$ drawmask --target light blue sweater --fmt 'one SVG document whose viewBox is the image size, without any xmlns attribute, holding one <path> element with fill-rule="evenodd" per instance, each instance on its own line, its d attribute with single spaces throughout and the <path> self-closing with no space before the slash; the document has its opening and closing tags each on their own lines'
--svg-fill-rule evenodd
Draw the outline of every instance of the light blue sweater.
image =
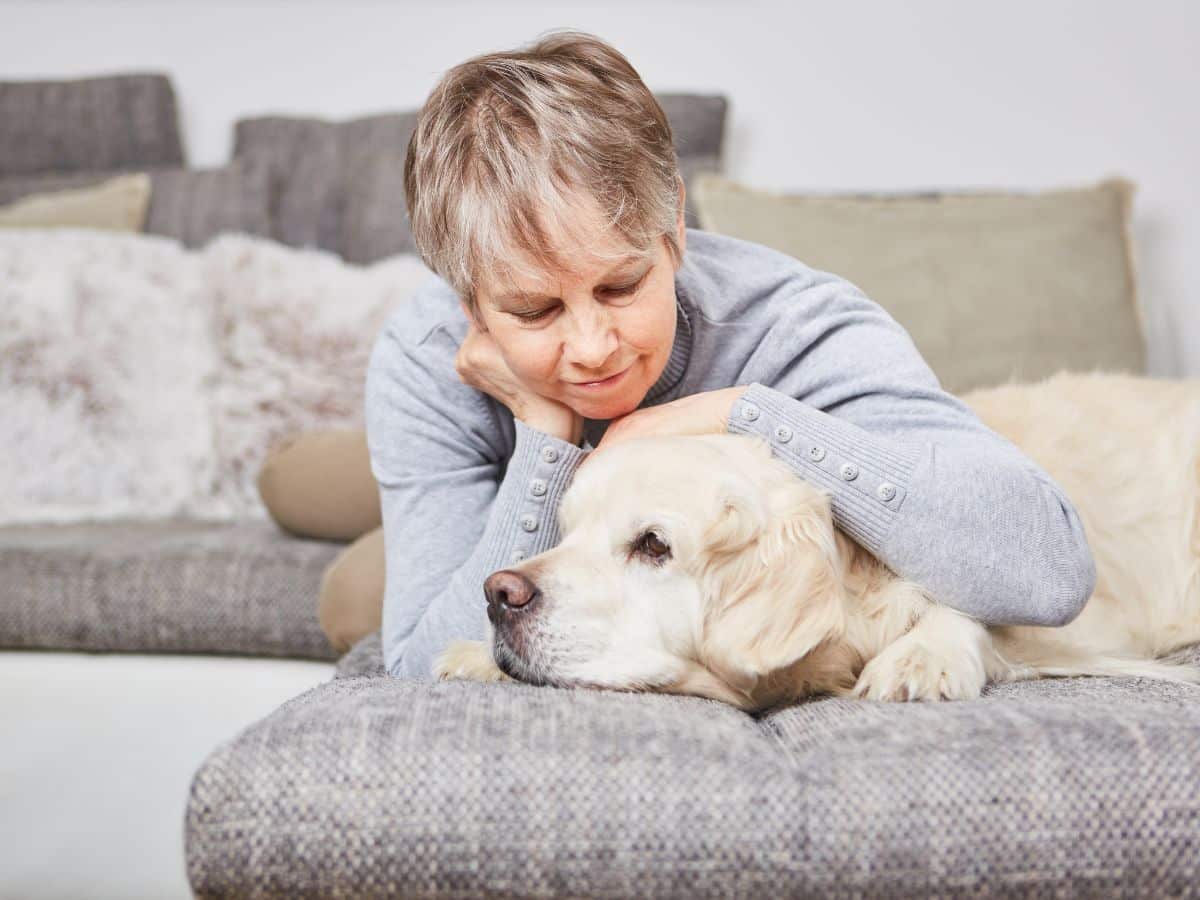
<svg viewBox="0 0 1200 900">
<path fill-rule="evenodd" d="M 1013 443 L 986 427 L 963 401 L 944 391 L 903 327 L 851 283 L 762 245 L 690 228 L 684 262 L 676 274 L 677 326 L 668 365 L 640 406 L 652 406 L 704 391 L 748 384 L 726 423 L 729 432 L 762 435 L 799 476 L 831 491 L 834 523 L 899 575 L 923 585 L 941 602 L 989 624 L 1063 625 L 1077 616 L 1094 589 L 1096 569 L 1080 519 L 1061 488 Z M 602 437 L 608 421 L 586 420 L 582 448 L 528 425 L 488 395 L 460 382 L 453 361 L 468 327 L 456 295 L 444 280 L 435 278 L 389 318 L 373 349 L 366 378 L 365 411 L 371 467 L 380 487 L 386 555 L 386 588 L 382 616 L 383 661 L 392 676 L 432 680 L 431 663 L 452 638 L 485 639 L 488 624 L 482 584 L 489 573 L 558 545 L 557 508 L 576 468 Z"/>
</svg>

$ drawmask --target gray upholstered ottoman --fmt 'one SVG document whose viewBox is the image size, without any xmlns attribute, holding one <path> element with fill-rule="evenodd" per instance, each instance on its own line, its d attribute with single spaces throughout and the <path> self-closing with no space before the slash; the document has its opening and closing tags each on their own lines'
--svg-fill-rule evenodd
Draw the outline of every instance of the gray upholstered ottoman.
<svg viewBox="0 0 1200 900">
<path fill-rule="evenodd" d="M 692 697 L 536 687 L 518 683 L 416 682 L 385 675 L 376 632 L 343 656 L 333 680 L 301 695 L 215 750 L 192 779 L 185 833 L 189 880 L 199 897 L 550 897 L 907 896 L 1200 897 L 1200 689 L 1139 679 L 1058 679 L 990 688 L 979 701 L 910 705 L 823 698 L 753 717 L 715 701 Z"/>
</svg>

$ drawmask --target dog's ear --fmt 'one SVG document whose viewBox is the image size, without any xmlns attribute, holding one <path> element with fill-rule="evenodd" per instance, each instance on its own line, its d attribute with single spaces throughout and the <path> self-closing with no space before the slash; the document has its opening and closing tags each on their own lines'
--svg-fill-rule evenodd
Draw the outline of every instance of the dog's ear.
<svg viewBox="0 0 1200 900">
<path fill-rule="evenodd" d="M 828 493 L 805 482 L 790 472 L 765 499 L 732 489 L 722 494 L 720 511 L 705 534 L 705 563 L 701 578 L 705 601 L 702 648 L 703 662 L 735 688 L 748 694 L 761 677 L 798 661 L 823 642 L 836 639 L 844 632 L 846 611 L 840 561 Z"/>
</svg>

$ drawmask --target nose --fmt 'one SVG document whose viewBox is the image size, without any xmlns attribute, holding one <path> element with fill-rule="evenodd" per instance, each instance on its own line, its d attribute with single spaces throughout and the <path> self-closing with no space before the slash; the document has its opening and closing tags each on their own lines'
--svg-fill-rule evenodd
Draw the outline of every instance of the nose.
<svg viewBox="0 0 1200 900">
<path fill-rule="evenodd" d="M 614 359 L 621 344 L 609 322 L 608 313 L 601 309 L 590 322 L 578 324 L 571 342 L 572 357 L 578 366 L 589 371 L 603 371 L 608 363 Z"/>
<path fill-rule="evenodd" d="M 488 618 L 497 625 L 502 617 L 519 613 L 528 614 L 535 610 L 542 595 L 538 588 L 529 578 L 518 572 L 510 570 L 499 570 L 488 577 L 483 585 L 488 604 Z"/>
</svg>

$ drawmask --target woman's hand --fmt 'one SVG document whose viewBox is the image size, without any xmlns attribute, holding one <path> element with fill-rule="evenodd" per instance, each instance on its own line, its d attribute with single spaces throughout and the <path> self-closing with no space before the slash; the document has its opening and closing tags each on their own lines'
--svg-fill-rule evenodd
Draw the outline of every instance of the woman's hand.
<svg viewBox="0 0 1200 900">
<path fill-rule="evenodd" d="M 510 369 L 493 337 L 487 333 L 480 331 L 464 304 L 462 305 L 469 329 L 455 357 L 455 369 L 461 381 L 491 396 L 509 409 L 515 417 L 533 427 L 577 445 L 582 438 L 583 416 L 566 405 L 537 394 L 526 387 Z"/>
<path fill-rule="evenodd" d="M 610 422 L 600 443 L 585 460 L 618 442 L 634 438 L 659 435 L 683 435 L 727 432 L 728 419 L 734 404 L 747 389 L 748 384 L 686 396 L 668 403 L 636 410 Z"/>
</svg>

